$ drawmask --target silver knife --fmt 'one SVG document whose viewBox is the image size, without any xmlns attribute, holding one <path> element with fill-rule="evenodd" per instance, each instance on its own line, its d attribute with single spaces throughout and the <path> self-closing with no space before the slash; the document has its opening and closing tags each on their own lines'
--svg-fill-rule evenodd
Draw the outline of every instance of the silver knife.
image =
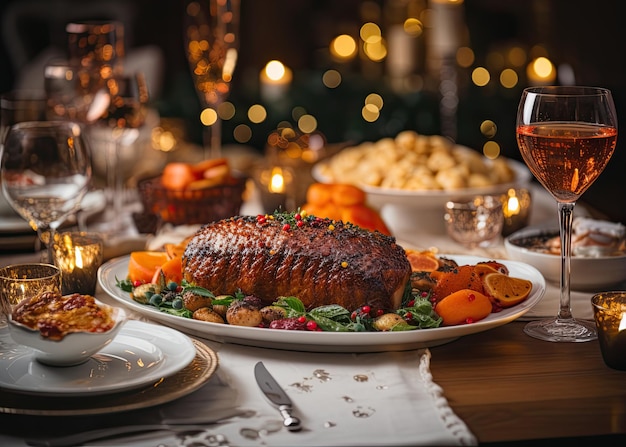
<svg viewBox="0 0 626 447">
<path fill-rule="evenodd" d="M 258 362 L 254 368 L 255 378 L 259 387 L 269 401 L 277 407 L 283 419 L 283 425 L 290 431 L 299 431 L 302 427 L 299 419 L 291 414 L 292 410 L 292 403 L 289 397 L 269 372 L 262 362 Z"/>
</svg>

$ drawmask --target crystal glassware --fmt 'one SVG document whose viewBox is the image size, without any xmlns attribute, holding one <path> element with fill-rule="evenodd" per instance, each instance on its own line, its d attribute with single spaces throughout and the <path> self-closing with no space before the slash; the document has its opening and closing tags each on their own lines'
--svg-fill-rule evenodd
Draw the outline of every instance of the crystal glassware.
<svg viewBox="0 0 626 447">
<path fill-rule="evenodd" d="M 502 201 L 498 196 L 477 196 L 469 201 L 446 201 L 444 217 L 448 234 L 452 239 L 468 248 L 487 247 L 493 244 L 500 236 L 503 226 L 504 217 Z"/>
<path fill-rule="evenodd" d="M 221 119 L 219 115 L 219 106 L 224 102 L 230 91 L 233 74 L 237 62 L 239 38 L 239 18 L 240 0 L 207 0 L 202 2 L 192 1 L 187 4 L 185 19 L 185 36 L 186 52 L 195 87 L 204 110 L 201 113 L 200 119 L 204 127 L 204 136 L 205 158 L 217 158 L 221 156 Z"/>
<path fill-rule="evenodd" d="M 575 203 L 604 170 L 615 150 L 617 137 L 617 118 L 611 92 L 602 88 L 575 86 L 544 86 L 525 89 L 519 103 L 516 126 L 517 142 L 523 158 L 532 173 L 548 192 L 556 199 L 559 215 L 561 247 L 560 303 L 557 317 L 527 323 L 524 330 L 528 335 L 543 340 L 557 342 L 583 342 L 598 338 L 594 322 L 573 318 L 570 304 L 570 274 L 572 226 Z"/>
<path fill-rule="evenodd" d="M 141 129 L 145 124 L 147 113 L 147 105 L 149 98 L 148 90 L 145 78 L 142 73 L 116 75 L 108 79 L 105 84 L 108 97 L 105 110 L 99 120 L 91 125 L 89 130 L 93 139 L 103 144 L 106 155 L 106 182 L 107 214 L 105 218 L 110 227 L 103 232 L 116 233 L 123 229 L 124 186 L 122 168 L 119 164 L 122 149 L 133 145 L 139 137 Z"/>
<path fill-rule="evenodd" d="M 47 260 L 52 260 L 52 242 L 57 229 L 67 218 L 75 214 L 89 188 L 92 174 L 90 153 L 83 137 L 82 129 L 77 123 L 66 121 L 36 121 L 19 123 L 10 128 L 4 141 L 0 166 L 2 190 L 8 202 L 37 232 L 48 249 Z"/>
<path fill-rule="evenodd" d="M 14 307 L 22 301 L 38 295 L 46 291 L 61 294 L 61 272 L 56 266 L 42 263 L 25 263 L 21 264 L 13 264 L 0 268 L 0 313 L 9 314 Z"/>
</svg>

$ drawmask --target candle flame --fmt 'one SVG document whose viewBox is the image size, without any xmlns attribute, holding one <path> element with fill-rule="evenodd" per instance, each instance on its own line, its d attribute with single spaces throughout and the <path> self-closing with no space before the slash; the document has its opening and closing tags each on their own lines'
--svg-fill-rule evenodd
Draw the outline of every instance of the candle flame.
<svg viewBox="0 0 626 447">
<path fill-rule="evenodd" d="M 274 81 L 281 80 L 285 75 L 286 71 L 285 67 L 281 62 L 276 60 L 271 60 L 273 61 L 268 62 L 265 68 L 265 72 L 268 78 Z"/>
<path fill-rule="evenodd" d="M 79 247 L 75 247 L 75 266 L 78 268 L 82 269 L 83 267 L 83 260 L 81 251 Z"/>
<path fill-rule="evenodd" d="M 622 314 L 618 331 L 626 330 L 626 312 L 622 312 Z"/>
<path fill-rule="evenodd" d="M 273 193 L 283 193 L 285 189 L 285 185 L 284 178 L 281 167 L 274 167 L 272 170 L 271 176 L 269 184 L 269 191 Z"/>
<path fill-rule="evenodd" d="M 508 198 L 507 205 L 507 209 L 509 217 L 510 216 L 514 215 L 519 214 L 520 210 L 520 203 L 518 198 L 514 196 Z"/>
</svg>

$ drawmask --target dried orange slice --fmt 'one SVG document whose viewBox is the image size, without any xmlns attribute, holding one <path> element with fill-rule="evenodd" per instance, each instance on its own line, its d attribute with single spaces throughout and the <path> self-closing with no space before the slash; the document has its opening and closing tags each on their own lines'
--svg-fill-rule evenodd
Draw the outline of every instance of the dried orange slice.
<svg viewBox="0 0 626 447">
<path fill-rule="evenodd" d="M 494 273 L 502 273 L 493 266 L 491 264 L 485 263 L 479 263 L 474 266 L 474 270 L 475 274 L 479 276 L 482 280 L 487 274 Z"/>
<path fill-rule="evenodd" d="M 434 271 L 438 269 L 440 265 L 438 260 L 432 252 L 428 251 L 419 251 L 407 249 L 405 251 L 412 268 L 412 271 L 423 271 L 430 272 Z"/>
<path fill-rule="evenodd" d="M 485 294 L 496 304 L 505 308 L 513 306 L 522 302 L 528 297 L 532 290 L 532 282 L 525 279 L 513 277 L 499 273 L 490 273 L 484 276 L 483 281 Z"/>
</svg>

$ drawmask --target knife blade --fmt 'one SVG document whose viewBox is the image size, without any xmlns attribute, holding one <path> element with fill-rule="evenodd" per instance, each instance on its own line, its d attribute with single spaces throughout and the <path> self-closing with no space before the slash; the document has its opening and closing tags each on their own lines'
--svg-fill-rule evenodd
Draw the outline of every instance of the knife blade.
<svg viewBox="0 0 626 447">
<path fill-rule="evenodd" d="M 299 431 L 302 427 L 299 419 L 292 415 L 292 401 L 274 378 L 269 372 L 262 362 L 257 362 L 254 368 L 254 372 L 255 378 L 259 387 L 265 396 L 273 405 L 277 407 L 283 419 L 283 425 L 290 431 Z"/>
</svg>

